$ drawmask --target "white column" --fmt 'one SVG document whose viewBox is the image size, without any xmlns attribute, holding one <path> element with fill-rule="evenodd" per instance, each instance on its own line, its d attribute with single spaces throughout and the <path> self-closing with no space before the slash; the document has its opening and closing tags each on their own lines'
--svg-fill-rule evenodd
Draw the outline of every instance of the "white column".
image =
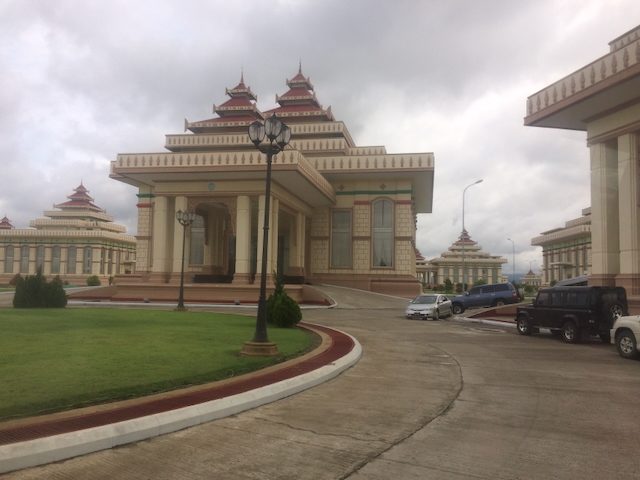
<svg viewBox="0 0 640 480">
<path fill-rule="evenodd" d="M 612 284 L 611 280 L 619 271 L 619 214 L 617 154 L 615 145 L 601 143 L 590 146 L 591 167 L 592 233 L 592 273 L 594 284 Z"/>
<path fill-rule="evenodd" d="M 640 223 L 639 219 L 640 209 L 638 204 L 640 200 L 638 180 L 639 171 L 638 166 L 638 140 L 636 134 L 627 134 L 618 138 L 618 170 L 619 192 L 619 215 L 620 237 L 620 274 L 640 274 L 640 255 L 639 229 Z"/>
<path fill-rule="evenodd" d="M 176 196 L 175 199 L 172 218 L 167 219 L 170 223 L 173 219 L 173 245 L 172 272 L 179 275 L 181 269 L 183 234 L 184 227 L 179 223 L 176 217 L 176 214 L 179 210 L 186 211 L 188 205 L 186 196 Z M 188 237 L 189 233 L 187 226 L 187 242 L 185 246 L 185 271 L 188 264 L 189 251 Z"/>
<path fill-rule="evenodd" d="M 159 196 L 154 198 L 153 215 L 153 259 L 152 272 L 167 272 L 167 198 Z"/>
<path fill-rule="evenodd" d="M 305 244 L 306 240 L 305 238 L 306 218 L 303 213 L 297 212 L 295 219 L 295 228 L 293 230 L 291 237 L 291 265 L 295 275 L 304 275 Z"/>
<path fill-rule="evenodd" d="M 250 222 L 251 218 L 250 213 L 250 200 L 249 196 L 243 195 L 239 195 L 236 199 L 236 224 L 235 271 L 233 281 L 235 283 L 247 283 L 250 271 L 250 253 L 251 237 Z"/>
</svg>

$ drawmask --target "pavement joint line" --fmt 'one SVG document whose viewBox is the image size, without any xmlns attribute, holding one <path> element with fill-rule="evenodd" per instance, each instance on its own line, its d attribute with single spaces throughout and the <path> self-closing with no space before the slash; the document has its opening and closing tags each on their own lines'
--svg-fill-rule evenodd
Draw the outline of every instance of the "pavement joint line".
<svg viewBox="0 0 640 480">
<path fill-rule="evenodd" d="M 282 399 L 316 386 L 334 378 L 357 363 L 362 355 L 362 347 L 355 337 L 337 329 L 315 324 L 305 324 L 314 327 L 334 331 L 350 339 L 352 347 L 345 355 L 308 372 L 237 394 L 197 404 L 109 424 L 19 442 L 0 445 L 0 474 L 62 460 L 173 432 L 214 420 L 226 417 Z"/>
</svg>

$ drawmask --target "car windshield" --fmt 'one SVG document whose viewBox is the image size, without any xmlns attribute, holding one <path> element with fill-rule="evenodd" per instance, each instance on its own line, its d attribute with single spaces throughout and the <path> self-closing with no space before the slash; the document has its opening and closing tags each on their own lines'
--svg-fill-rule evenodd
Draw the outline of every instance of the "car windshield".
<svg viewBox="0 0 640 480">
<path fill-rule="evenodd" d="M 436 298 L 438 298 L 434 295 L 423 295 L 415 298 L 412 302 L 412 303 L 417 304 L 431 304 L 436 302 Z"/>
</svg>

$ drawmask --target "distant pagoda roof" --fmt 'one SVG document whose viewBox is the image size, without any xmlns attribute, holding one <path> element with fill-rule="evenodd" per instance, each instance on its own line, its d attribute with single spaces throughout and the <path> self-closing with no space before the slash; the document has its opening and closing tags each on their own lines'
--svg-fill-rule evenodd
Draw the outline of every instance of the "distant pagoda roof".
<svg viewBox="0 0 640 480">
<path fill-rule="evenodd" d="M 458 239 L 453 245 L 456 246 L 473 246 L 477 245 L 477 242 L 472 240 L 469 234 L 466 230 L 467 229 L 463 229 Z"/>
<path fill-rule="evenodd" d="M 85 209 L 97 212 L 104 212 L 106 211 L 93 203 L 93 198 L 87 193 L 89 192 L 84 186 L 82 182 L 79 186 L 74 189 L 74 193 L 66 197 L 70 200 L 63 203 L 55 204 L 54 207 L 64 211 Z"/>
<path fill-rule="evenodd" d="M 14 227 L 11 223 L 9 219 L 5 216 L 0 220 L 0 229 L 4 230 L 13 229 Z"/>
<path fill-rule="evenodd" d="M 212 108 L 218 117 L 200 121 L 192 122 L 185 121 L 185 130 L 189 130 L 195 133 L 203 132 L 213 129 L 231 127 L 244 127 L 257 120 L 263 120 L 264 116 L 259 110 L 256 105 L 257 97 L 244 82 L 243 73 L 241 73 L 240 83 L 231 89 L 225 89 L 225 93 L 231 98 L 217 107 L 215 104 Z"/>
<path fill-rule="evenodd" d="M 265 117 L 275 114 L 279 117 L 286 118 L 286 122 L 305 121 L 335 121 L 330 107 L 324 109 L 320 104 L 315 94 L 313 86 L 309 78 L 304 76 L 300 63 L 298 73 L 291 79 L 286 81 L 289 90 L 281 96 L 276 95 L 276 101 L 280 106 L 264 112 Z"/>
</svg>

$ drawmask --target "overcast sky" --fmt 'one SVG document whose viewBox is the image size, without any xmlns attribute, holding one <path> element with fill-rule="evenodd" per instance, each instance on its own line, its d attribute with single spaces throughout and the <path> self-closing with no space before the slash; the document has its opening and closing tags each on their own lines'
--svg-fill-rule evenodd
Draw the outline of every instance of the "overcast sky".
<svg viewBox="0 0 640 480">
<path fill-rule="evenodd" d="M 388 153 L 433 152 L 435 156 L 435 184 L 432 213 L 418 216 L 417 246 L 427 259 L 444 252 L 461 232 L 462 188 L 480 178 L 484 182 L 466 190 L 465 227 L 485 251 L 508 258 L 505 273 L 512 271 L 512 238 L 515 243 L 517 272 L 541 267 L 541 248 L 529 245 L 532 238 L 577 216 L 590 204 L 588 152 L 585 133 L 522 126 L 527 97 L 608 52 L 608 42 L 640 23 L 639 0 L 434 1 L 330 0 L 234 1 L 0 0 L 0 147 L 1 169 L 0 216 L 6 215 L 21 229 L 55 203 L 62 202 L 82 180 L 97 203 L 136 234 L 136 189 L 108 178 L 109 163 L 119 153 L 163 152 L 164 134 L 182 132 L 184 117 L 192 121 L 210 118 L 212 105 L 225 102 L 224 88 L 236 86 L 243 67 L 245 81 L 258 96 L 258 107 L 265 111 L 275 106 L 275 95 L 287 92 L 285 80 L 295 75 L 300 59 L 322 105 L 331 106 L 336 119 L 344 121 L 358 145 L 386 145 Z"/>
</svg>

